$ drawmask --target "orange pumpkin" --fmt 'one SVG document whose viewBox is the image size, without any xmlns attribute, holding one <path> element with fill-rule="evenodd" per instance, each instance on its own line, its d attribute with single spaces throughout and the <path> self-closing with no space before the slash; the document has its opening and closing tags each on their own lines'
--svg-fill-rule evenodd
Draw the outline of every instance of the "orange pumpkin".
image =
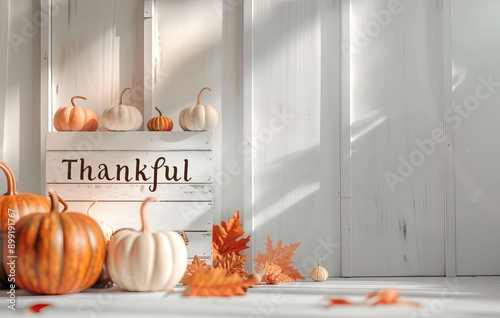
<svg viewBox="0 0 500 318">
<path fill-rule="evenodd" d="M 46 212 L 50 211 L 50 202 L 48 198 L 39 195 L 26 193 L 17 193 L 16 184 L 14 173 L 6 163 L 0 160 L 0 168 L 5 173 L 7 181 L 7 191 L 4 195 L 0 196 L 0 279 L 0 285 L 6 287 L 10 286 L 4 267 L 3 249 L 6 249 L 8 244 L 7 237 L 9 224 L 12 225 L 18 221 L 21 217 L 34 212 Z"/>
<path fill-rule="evenodd" d="M 173 123 L 172 119 L 166 116 L 162 116 L 162 114 L 160 110 L 156 107 L 154 108 L 159 112 L 159 116 L 155 117 L 154 117 L 148 121 L 147 126 L 148 130 L 151 131 L 171 131 L 173 128 Z"/>
<path fill-rule="evenodd" d="M 77 99 L 81 99 L 86 100 L 86 98 L 81 96 L 73 96 L 71 99 L 71 106 L 64 106 L 59 108 L 55 114 L 53 119 L 54 123 L 54 127 L 59 131 L 96 131 L 98 127 L 98 119 L 96 113 L 92 110 L 88 108 L 80 107 L 75 105 L 74 100 Z"/>
<path fill-rule="evenodd" d="M 16 247 L 15 251 L 18 256 L 16 263 L 16 284 L 21 288 L 34 293 L 51 295 L 58 294 L 67 294 L 81 291 L 93 285 L 100 275 L 106 255 L 106 242 L 102 230 L 94 219 L 82 213 L 74 212 L 59 213 L 58 206 L 58 195 L 53 191 L 49 189 L 49 195 L 51 199 L 51 213 L 32 213 L 19 220 L 15 227 Z"/>
</svg>

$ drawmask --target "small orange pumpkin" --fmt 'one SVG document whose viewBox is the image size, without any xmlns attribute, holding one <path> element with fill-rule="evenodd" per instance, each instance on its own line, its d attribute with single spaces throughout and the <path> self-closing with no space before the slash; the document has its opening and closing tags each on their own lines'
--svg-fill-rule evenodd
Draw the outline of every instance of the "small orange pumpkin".
<svg viewBox="0 0 500 318">
<path fill-rule="evenodd" d="M 98 127 L 98 119 L 96 113 L 92 110 L 88 108 L 80 107 L 75 105 L 74 100 L 77 99 L 81 99 L 86 100 L 86 98 L 82 96 L 73 96 L 71 99 L 71 106 L 64 106 L 59 108 L 55 114 L 53 119 L 54 121 L 54 127 L 59 131 L 96 131 Z"/>
<path fill-rule="evenodd" d="M 9 225 L 13 225 L 22 217 L 28 214 L 36 212 L 50 212 L 50 201 L 45 197 L 39 195 L 26 193 L 17 193 L 16 184 L 14 173 L 6 163 L 0 160 L 0 168 L 5 173 L 7 180 L 7 191 L 4 195 L 0 196 L 0 288 L 3 284 L 6 287 L 10 285 L 4 266 L 3 249 L 7 250 L 8 241 L 7 236 L 9 228 Z"/>
<path fill-rule="evenodd" d="M 171 131 L 173 128 L 173 123 L 172 119 L 166 116 L 163 116 L 160 110 L 156 107 L 154 108 L 159 112 L 159 116 L 155 117 L 154 117 L 148 121 L 147 126 L 148 130 L 151 131 Z"/>
<path fill-rule="evenodd" d="M 92 218 L 82 213 L 74 212 L 59 213 L 58 204 L 58 196 L 54 191 L 49 190 L 51 201 L 51 213 L 32 213 L 20 219 L 15 226 L 16 245 L 15 250 L 19 256 L 16 260 L 16 285 L 21 288 L 33 293 L 53 295 L 58 294 L 67 294 L 81 291 L 92 286 L 98 278 L 102 270 L 106 254 L 106 243 L 104 235 L 98 223 Z"/>
</svg>

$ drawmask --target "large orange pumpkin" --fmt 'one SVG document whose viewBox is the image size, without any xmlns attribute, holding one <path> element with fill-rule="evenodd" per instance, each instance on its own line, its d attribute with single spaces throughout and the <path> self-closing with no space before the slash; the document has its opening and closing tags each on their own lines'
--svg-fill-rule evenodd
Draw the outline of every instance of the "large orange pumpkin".
<svg viewBox="0 0 500 318">
<path fill-rule="evenodd" d="M 17 193 L 16 184 L 14 173 L 5 162 L 0 161 L 0 168 L 5 174 L 7 181 L 7 191 L 4 195 L 0 196 L 0 279 L 0 286 L 9 287 L 11 282 L 10 282 L 4 268 L 3 249 L 7 247 L 7 240 L 6 240 L 9 224 L 13 225 L 15 223 L 22 217 L 30 213 L 37 212 L 46 212 L 50 211 L 50 202 L 48 198 L 39 195 L 26 193 Z"/>
<path fill-rule="evenodd" d="M 51 199 L 51 213 L 32 213 L 19 220 L 15 226 L 16 246 L 16 284 L 21 288 L 37 294 L 67 294 L 81 291 L 92 286 L 99 276 L 104 264 L 106 252 L 106 243 L 104 235 L 98 223 L 90 217 L 82 213 L 74 212 L 58 213 L 58 197 L 54 191 L 49 190 L 49 195 Z"/>
<path fill-rule="evenodd" d="M 74 101 L 76 98 L 86 100 L 86 98 L 82 96 L 73 96 L 71 99 L 71 106 L 63 106 L 58 109 L 55 114 L 53 119 L 54 123 L 54 127 L 59 131 L 96 131 L 98 127 L 98 119 L 96 114 L 92 109 L 76 106 Z"/>
</svg>

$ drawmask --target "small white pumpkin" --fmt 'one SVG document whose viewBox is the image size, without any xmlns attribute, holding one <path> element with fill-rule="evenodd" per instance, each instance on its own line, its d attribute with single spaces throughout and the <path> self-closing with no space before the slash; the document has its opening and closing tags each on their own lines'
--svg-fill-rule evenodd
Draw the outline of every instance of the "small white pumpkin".
<svg viewBox="0 0 500 318">
<path fill-rule="evenodd" d="M 116 230 L 114 226 L 110 223 L 108 221 L 97 219 L 91 216 L 90 215 L 91 208 L 98 202 L 94 198 L 92 204 L 88 207 L 87 212 L 87 216 L 89 216 L 93 218 L 99 225 L 106 239 L 106 242 L 109 242 L 112 235 Z"/>
<path fill-rule="evenodd" d="M 317 282 L 321 282 L 326 280 L 329 276 L 328 271 L 323 267 L 322 267 L 320 261 L 321 263 L 322 256 L 319 261 L 317 266 L 313 268 L 310 274 L 311 279 L 312 279 Z"/>
<path fill-rule="evenodd" d="M 106 263 L 107 270 L 113 282 L 123 289 L 129 291 L 151 291 L 170 290 L 183 278 L 187 265 L 187 248 L 184 240 L 179 233 L 172 231 L 163 231 L 155 232 L 150 230 L 146 214 L 146 203 L 158 200 L 149 196 L 143 203 L 141 207 L 142 231 L 127 229 L 119 230 L 113 234 L 110 241 Z"/>
<path fill-rule="evenodd" d="M 106 252 L 108 251 L 109 243 L 111 237 L 116 230 L 114 226 L 109 222 L 104 220 L 96 219 L 90 215 L 91 208 L 96 204 L 97 200 L 95 198 L 92 203 L 87 210 L 87 216 L 92 217 L 99 225 L 105 237 L 106 241 Z M 109 275 L 104 263 L 101 273 L 99 277 L 92 287 L 93 288 L 97 288 L 101 289 L 108 288 L 112 287 L 114 285 Z"/>
<path fill-rule="evenodd" d="M 101 121 L 103 125 L 107 130 L 114 131 L 134 131 L 139 129 L 143 123 L 143 119 L 142 115 L 138 109 L 132 106 L 128 106 L 123 104 L 123 96 L 126 92 L 130 92 L 133 90 L 129 88 L 125 88 L 121 93 L 120 98 L 119 105 L 113 106 L 108 108 L 104 111 L 102 116 Z"/>
<path fill-rule="evenodd" d="M 209 105 L 202 105 L 200 101 L 201 94 L 205 90 L 212 90 L 208 87 L 204 87 L 199 93 L 197 99 L 197 105 L 185 108 L 180 112 L 179 119 L 179 124 L 181 128 L 185 131 L 205 131 L 213 129 L 216 125 L 218 121 L 218 114 L 215 108 Z"/>
</svg>

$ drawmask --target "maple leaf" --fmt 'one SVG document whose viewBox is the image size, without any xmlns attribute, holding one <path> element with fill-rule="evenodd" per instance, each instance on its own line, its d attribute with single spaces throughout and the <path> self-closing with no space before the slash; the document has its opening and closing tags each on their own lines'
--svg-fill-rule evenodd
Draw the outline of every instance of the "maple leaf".
<svg viewBox="0 0 500 318">
<path fill-rule="evenodd" d="M 287 279 L 283 281 L 295 281 L 298 279 L 305 279 L 295 267 L 293 267 L 293 263 L 292 258 L 296 250 L 301 243 L 299 242 L 283 246 L 283 242 L 281 240 L 277 242 L 276 248 L 273 248 L 273 242 L 268 235 L 266 246 L 267 250 L 265 254 L 258 252 L 257 257 L 253 260 L 256 262 L 255 271 L 258 272 L 262 270 L 265 270 L 266 262 L 270 264 L 271 263 L 277 265 L 282 269 L 281 273 L 283 277 L 287 277 Z"/>
<path fill-rule="evenodd" d="M 225 255 L 219 254 L 215 259 L 213 265 L 214 268 L 221 268 L 227 270 L 229 275 L 236 273 L 243 277 L 247 277 L 249 274 L 244 267 L 245 262 L 249 259 L 247 255 L 238 255 L 233 252 L 229 254 L 223 254 Z"/>
<path fill-rule="evenodd" d="M 180 283 L 185 284 L 187 284 L 192 275 L 199 271 L 205 271 L 209 270 L 211 266 L 207 264 L 205 260 L 201 261 L 199 257 L 196 254 L 191 264 L 187 266 L 184 276 L 180 282 Z"/>
<path fill-rule="evenodd" d="M 239 220 L 239 211 L 235 211 L 233 218 L 229 219 L 227 223 L 222 220 L 221 226 L 215 225 L 213 226 L 212 241 L 212 259 L 215 260 L 218 254 L 222 255 L 233 252 L 239 256 L 239 252 L 248 248 L 247 244 L 250 239 L 250 235 L 245 238 L 242 237 L 245 233 Z"/>
<path fill-rule="evenodd" d="M 246 291 L 255 281 L 247 280 L 236 274 L 227 275 L 227 270 L 219 268 L 212 268 L 207 271 L 198 271 L 192 275 L 187 284 L 187 288 L 183 295 L 186 296 L 203 296 L 226 297 L 237 295 L 245 295 Z"/>
</svg>

